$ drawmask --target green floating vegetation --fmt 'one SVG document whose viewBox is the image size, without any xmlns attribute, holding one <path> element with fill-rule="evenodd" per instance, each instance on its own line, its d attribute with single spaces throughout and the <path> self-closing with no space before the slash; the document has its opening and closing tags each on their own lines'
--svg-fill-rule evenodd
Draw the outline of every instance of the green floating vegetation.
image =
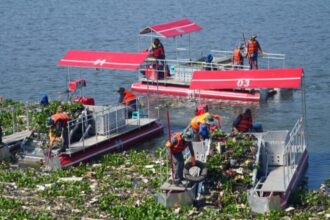
<svg viewBox="0 0 330 220">
<path fill-rule="evenodd" d="M 65 111 L 69 113 L 73 118 L 77 116 L 76 113 L 83 107 L 81 103 L 77 102 L 69 102 L 51 101 L 48 105 L 44 107 L 37 103 L 25 103 L 17 101 L 14 101 L 10 99 L 5 99 L 0 105 L 0 124 L 3 128 L 3 131 L 6 136 L 15 132 L 20 131 L 28 129 L 32 129 L 38 132 L 43 133 L 47 132 L 48 130 L 46 123 L 47 118 L 56 113 L 57 107 L 61 105 Z"/>
<path fill-rule="evenodd" d="M 86 218 L 109 219 L 279 219 L 283 218 L 298 219 L 306 219 L 313 217 L 325 218 L 326 213 L 330 213 L 329 205 L 330 201 L 328 193 L 322 192 L 311 192 L 301 189 L 292 197 L 292 205 L 295 209 L 289 212 L 285 211 L 273 211 L 263 215 L 252 213 L 247 202 L 247 189 L 250 184 L 243 181 L 250 178 L 249 174 L 244 173 L 238 179 L 233 173 L 226 172 L 229 168 L 227 154 L 214 152 L 208 159 L 207 166 L 209 172 L 206 181 L 206 195 L 204 203 L 189 206 L 173 208 L 166 208 L 156 202 L 154 195 L 160 191 L 159 187 L 168 176 L 164 175 L 168 160 L 164 148 L 157 148 L 155 156 L 145 151 L 134 150 L 126 152 L 108 154 L 90 164 L 83 164 L 79 166 L 51 172 L 43 172 L 31 169 L 24 170 L 18 170 L 3 162 L 0 166 L 0 219 L 77 219 Z M 243 139 L 230 137 L 235 144 Z M 226 150 L 233 150 L 233 146 L 227 146 Z M 252 143 L 245 142 L 244 146 L 248 146 Z M 246 166 L 247 169 L 253 169 L 253 167 Z"/>
</svg>

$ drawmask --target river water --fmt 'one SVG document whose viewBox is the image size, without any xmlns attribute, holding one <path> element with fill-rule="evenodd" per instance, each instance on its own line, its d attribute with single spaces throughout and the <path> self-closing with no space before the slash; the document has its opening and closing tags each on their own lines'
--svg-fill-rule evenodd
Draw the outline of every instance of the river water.
<svg viewBox="0 0 330 220">
<path fill-rule="evenodd" d="M 305 83 L 304 89 L 306 96 L 307 124 L 309 143 L 309 167 L 307 173 L 310 188 L 317 188 L 326 179 L 330 178 L 330 137 L 328 128 L 330 121 L 327 115 L 330 108 L 329 86 L 330 84 L 328 50 L 330 46 L 330 5 L 327 0 L 306 1 L 290 0 L 280 2 L 267 0 L 233 1 L 229 0 L 215 1 L 170 0 L 164 1 L 134 1 L 124 0 L 118 1 L 96 0 L 85 1 L 71 0 L 66 1 L 52 0 L 47 1 L 41 0 L 27 1 L 22 0 L 10 1 L 0 1 L 0 96 L 17 100 L 39 100 L 42 95 L 48 94 L 51 99 L 58 98 L 66 87 L 66 77 L 67 69 L 55 66 L 68 49 L 115 51 L 136 51 L 140 49 L 138 34 L 140 29 L 149 25 L 184 18 L 188 18 L 202 26 L 203 30 L 191 35 L 191 48 L 202 49 L 232 50 L 242 38 L 242 32 L 247 37 L 256 32 L 264 52 L 286 54 L 286 67 L 304 67 Z M 210 103 L 212 111 L 222 115 L 224 129 L 228 131 L 231 123 L 237 113 L 247 107 L 252 109 L 256 121 L 261 122 L 266 130 L 277 129 L 290 129 L 302 111 L 301 90 L 276 95 L 273 99 L 258 103 L 222 102 Z M 120 86 L 129 87 L 132 82 L 136 81 L 136 75 L 131 73 L 118 73 L 114 71 L 95 71 L 80 69 L 77 72 L 87 79 L 86 95 L 94 97 L 99 104 L 116 102 L 118 96 L 114 91 Z M 183 129 L 193 114 L 195 106 L 194 102 L 175 99 L 170 110 L 172 130 Z M 175 43 L 171 39 L 164 42 L 166 48 Z M 160 115 L 166 125 L 165 112 L 161 110 Z M 163 138 L 156 139 L 152 144 L 160 145 Z"/>
</svg>

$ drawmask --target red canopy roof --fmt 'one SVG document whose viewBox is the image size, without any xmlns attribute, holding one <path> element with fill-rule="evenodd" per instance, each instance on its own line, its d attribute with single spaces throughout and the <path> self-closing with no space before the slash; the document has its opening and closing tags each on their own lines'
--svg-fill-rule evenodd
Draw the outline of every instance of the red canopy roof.
<svg viewBox="0 0 330 220">
<path fill-rule="evenodd" d="M 158 24 L 146 27 L 139 34 L 155 33 L 165 38 L 169 38 L 174 37 L 178 35 L 181 35 L 201 30 L 201 27 L 195 23 L 194 23 L 188 19 L 180 19 L 182 20 L 173 21 L 165 23 Z"/>
<path fill-rule="evenodd" d="M 302 68 L 289 68 L 287 69 L 274 69 L 252 70 L 235 70 L 213 71 L 195 71 L 190 85 L 190 89 L 221 89 L 244 88 L 300 88 L 303 70 Z"/>
<path fill-rule="evenodd" d="M 145 60 L 148 55 L 147 52 L 134 53 L 112 52 L 89 51 L 79 50 L 69 50 L 65 55 L 58 63 L 58 66 L 78 67 L 87 68 L 106 68 L 110 69 L 131 70 L 136 70 Z"/>
</svg>

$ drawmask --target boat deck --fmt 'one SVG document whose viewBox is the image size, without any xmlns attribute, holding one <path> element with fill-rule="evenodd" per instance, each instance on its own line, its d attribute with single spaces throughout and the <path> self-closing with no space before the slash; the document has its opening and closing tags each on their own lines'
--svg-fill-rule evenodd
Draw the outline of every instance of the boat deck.
<svg viewBox="0 0 330 220">
<path fill-rule="evenodd" d="M 271 171 L 270 172 L 266 180 L 263 184 L 261 190 L 264 191 L 270 191 L 268 192 L 274 191 L 279 192 L 283 192 L 286 190 L 284 184 L 284 169 L 286 169 L 282 166 L 278 167 L 277 167 Z"/>
<path fill-rule="evenodd" d="M 138 119 L 126 119 L 126 126 L 123 127 L 117 130 L 113 133 L 108 135 L 96 135 L 85 139 L 85 140 L 74 143 L 70 145 L 69 149 L 65 150 L 67 151 L 60 154 L 65 154 L 69 155 L 79 151 L 81 151 L 87 148 L 94 146 L 95 144 L 103 142 L 103 141 L 111 139 L 116 137 L 134 130 L 138 128 L 152 123 L 158 120 L 156 119 L 145 118 L 142 118 Z"/>
<path fill-rule="evenodd" d="M 177 186 L 171 183 L 171 180 L 169 180 L 164 183 L 163 184 L 160 188 L 161 190 L 170 191 L 184 191 L 188 189 L 188 190 L 191 189 L 191 186 L 189 186 L 189 182 L 187 181 L 182 181 L 182 186 Z"/>
<path fill-rule="evenodd" d="M 287 190 L 287 186 L 293 175 L 297 167 L 297 165 L 291 165 L 290 167 L 288 166 L 280 166 L 275 168 L 270 171 L 266 179 L 261 188 L 262 191 L 267 192 L 284 192 Z M 286 180 L 289 182 L 285 183 L 285 181 Z"/>
</svg>

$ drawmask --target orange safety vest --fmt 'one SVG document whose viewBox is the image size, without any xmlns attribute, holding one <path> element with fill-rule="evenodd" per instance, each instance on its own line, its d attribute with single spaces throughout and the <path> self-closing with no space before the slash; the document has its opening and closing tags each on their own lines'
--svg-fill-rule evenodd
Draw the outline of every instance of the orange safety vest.
<svg viewBox="0 0 330 220">
<path fill-rule="evenodd" d="M 188 143 L 189 142 L 184 142 L 181 136 L 181 133 L 179 132 L 177 132 L 172 135 L 173 138 L 176 138 L 177 142 L 174 146 L 173 144 L 169 142 L 167 142 L 171 144 L 165 144 L 170 148 L 172 153 L 180 153 L 187 147 Z"/>
<path fill-rule="evenodd" d="M 241 63 L 239 64 L 243 63 L 243 57 L 240 51 L 240 49 L 235 49 L 233 52 L 233 61 L 237 63 Z"/>
<path fill-rule="evenodd" d="M 252 126 L 252 117 L 248 117 L 244 114 L 240 114 L 241 118 L 240 122 L 236 127 L 236 129 L 240 132 L 247 132 Z"/>
<path fill-rule="evenodd" d="M 247 47 L 247 51 L 249 55 L 250 54 L 257 53 L 259 48 L 259 44 L 258 41 L 254 40 L 249 40 Z"/>
<path fill-rule="evenodd" d="M 52 118 L 54 122 L 54 126 L 55 125 L 57 124 L 59 120 L 62 120 L 63 124 L 62 123 L 62 127 L 66 127 L 67 125 L 68 120 L 69 122 L 69 116 L 65 113 L 57 113 L 53 115 Z"/>
<path fill-rule="evenodd" d="M 129 102 L 136 99 L 136 96 L 131 92 L 127 90 L 125 90 L 124 93 L 124 95 L 122 103 L 127 104 L 129 104 Z"/>
</svg>

